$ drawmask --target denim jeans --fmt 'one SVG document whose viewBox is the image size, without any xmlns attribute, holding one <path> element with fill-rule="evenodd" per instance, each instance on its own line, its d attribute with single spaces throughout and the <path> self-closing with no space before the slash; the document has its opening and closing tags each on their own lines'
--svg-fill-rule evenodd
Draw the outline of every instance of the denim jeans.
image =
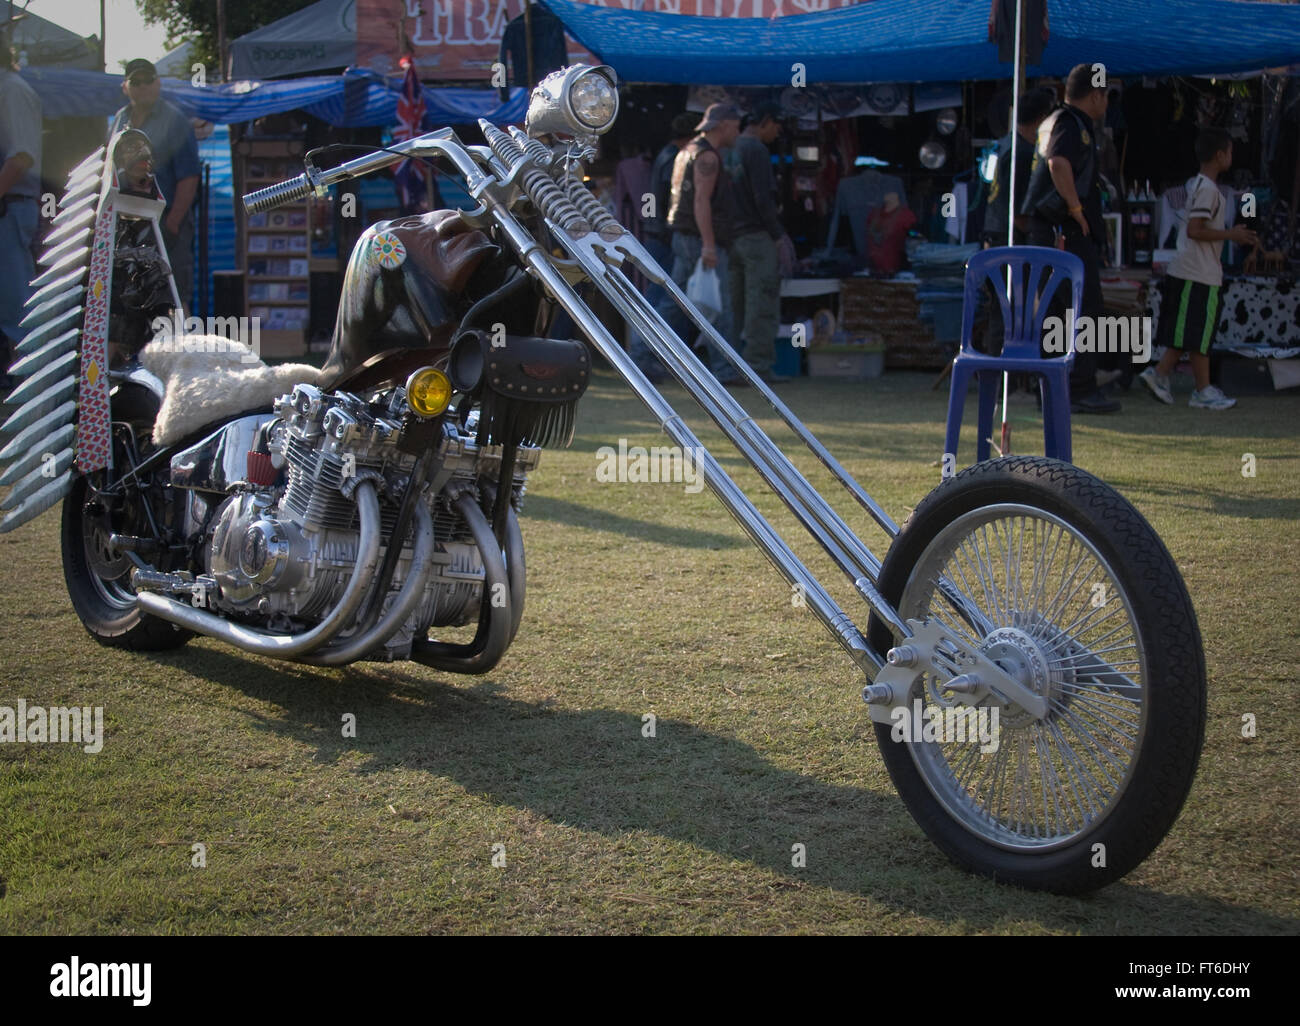
<svg viewBox="0 0 1300 1026">
<path fill-rule="evenodd" d="M 4 273 L 0 275 L 0 331 L 8 338 L 10 347 L 15 346 L 27 334 L 18 327 L 24 315 L 23 307 L 32 292 L 29 283 L 37 274 L 31 247 L 39 226 L 38 205 L 35 200 L 11 198 L 7 206 L 7 213 L 0 220 L 0 255 L 3 259 Z M 10 360 L 0 367 L 0 373 L 7 370 Z"/>
<path fill-rule="evenodd" d="M 698 236 L 678 232 L 673 234 L 672 241 L 673 263 L 670 277 L 684 293 L 702 253 L 702 239 Z M 714 328 L 729 344 L 733 344 L 732 315 L 729 282 L 728 254 L 726 248 L 718 246 L 716 272 L 719 278 L 723 309 L 713 323 Z M 665 293 L 657 307 L 659 313 L 687 344 L 693 344 L 697 335 L 694 326 L 678 308 L 672 296 Z M 738 376 L 731 364 L 709 343 L 707 363 L 714 375 L 725 382 Z M 638 344 L 647 359 L 653 358 L 645 349 L 644 341 L 636 337 L 631 348 L 633 358 L 637 359 Z"/>
<path fill-rule="evenodd" d="M 664 373 L 643 336 L 634 329 L 630 330 L 628 353 L 639 369 L 653 379 L 659 379 Z M 668 238 L 647 236 L 642 245 L 655 262 L 671 273 L 672 265 L 672 252 Z M 667 294 L 663 286 L 654 282 L 648 282 L 643 296 L 652 307 L 659 308 Z M 678 313 L 675 318 L 669 318 L 669 322 L 680 336 L 686 329 L 685 318 Z"/>
</svg>

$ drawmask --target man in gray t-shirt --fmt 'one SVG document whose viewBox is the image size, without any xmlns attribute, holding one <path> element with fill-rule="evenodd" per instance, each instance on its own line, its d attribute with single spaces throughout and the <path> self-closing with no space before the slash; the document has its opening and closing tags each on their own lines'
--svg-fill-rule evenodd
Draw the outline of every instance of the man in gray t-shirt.
<svg viewBox="0 0 1300 1026">
<path fill-rule="evenodd" d="M 6 347 L 14 345 L 23 337 L 19 328 L 25 302 L 32 292 L 29 283 L 37 276 L 32 248 L 39 222 L 40 171 L 42 119 L 40 101 L 29 85 L 22 79 L 13 63 L 7 33 L 0 31 L 0 263 L 5 268 L 0 277 L 0 329 Z M 0 372 L 6 371 L 11 361 L 9 352 L 0 351 Z"/>
<path fill-rule="evenodd" d="M 777 209 L 775 178 L 772 171 L 769 145 L 780 135 L 782 128 L 780 105 L 766 101 L 755 108 L 727 159 L 735 200 L 735 222 L 729 273 L 734 322 L 738 339 L 744 338 L 743 356 L 757 375 L 770 383 L 788 379 L 773 375 L 774 346 L 780 320 L 780 281 L 778 244 L 784 233 Z"/>
<path fill-rule="evenodd" d="M 149 137 L 152 151 L 155 181 L 167 204 L 161 222 L 168 258 L 183 301 L 188 307 L 192 291 L 194 223 L 192 210 L 201 172 L 196 137 L 188 118 L 172 104 L 161 98 L 161 86 L 155 67 L 150 61 L 138 58 L 127 63 L 122 89 L 131 103 L 118 111 L 109 129 L 109 137 L 126 127 L 140 129 Z"/>
</svg>

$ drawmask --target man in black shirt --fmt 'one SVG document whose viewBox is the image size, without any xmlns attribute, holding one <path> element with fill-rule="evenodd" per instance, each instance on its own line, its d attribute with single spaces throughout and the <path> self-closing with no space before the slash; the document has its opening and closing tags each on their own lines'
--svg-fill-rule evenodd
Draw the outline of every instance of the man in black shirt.
<svg viewBox="0 0 1300 1026">
<path fill-rule="evenodd" d="M 1015 148 L 1015 197 L 1022 202 L 1028 189 L 1038 130 L 1054 104 L 1053 94 L 1048 90 L 1036 89 L 1021 95 L 1017 117 L 1018 144 Z M 1013 134 L 1009 133 L 998 142 L 995 176 L 991 184 L 985 215 L 982 238 L 985 248 L 1008 246 L 1008 236 Z M 1001 303 L 992 294 L 992 285 L 988 284 L 990 312 L 984 346 L 986 353 L 997 354 L 1001 352 L 1005 332 Z M 1014 245 L 1026 245 L 1027 216 L 1017 214 Z"/>
<path fill-rule="evenodd" d="M 1103 80 L 1096 85 L 1104 71 L 1089 64 L 1079 64 L 1068 75 L 1065 104 L 1051 113 L 1041 126 L 1023 213 L 1030 217 L 1026 240 L 1032 245 L 1053 247 L 1058 231 L 1064 236 L 1064 248 L 1084 261 L 1085 276 L 1081 315 L 1097 319 L 1105 314 L 1100 282 L 1101 247 L 1106 239 L 1098 179 L 1099 150 L 1096 125 L 1105 117 L 1109 96 Z M 1071 408 L 1073 413 L 1105 413 L 1117 411 L 1121 406 L 1101 393 L 1096 384 L 1097 354 L 1077 352 L 1070 378 Z M 1053 313 L 1061 317 L 1069 298 L 1062 299 L 1063 285 L 1053 301 Z"/>
<path fill-rule="evenodd" d="M 1035 89 L 1022 94 L 1019 105 L 1016 131 L 1019 137 L 1016 153 L 1015 194 L 1019 207 L 1027 194 L 1039 128 L 1054 106 L 1054 95 L 1046 89 Z M 995 177 L 991 184 L 984 222 L 983 234 L 985 245 L 1002 246 L 1008 245 L 1008 224 L 1013 135 L 1009 132 L 998 143 Z M 1023 215 L 1016 215 L 1015 245 L 1025 244 L 1025 231 L 1029 219 Z"/>
<path fill-rule="evenodd" d="M 672 137 L 653 160 L 648 183 L 653 197 L 653 213 L 642 220 L 642 244 L 651 257 L 667 270 L 671 271 L 673 260 L 671 233 L 667 220 L 671 199 L 671 181 L 676 154 L 694 137 L 698 116 L 687 112 L 675 116 L 671 123 Z M 627 351 L 641 370 L 655 383 L 666 381 L 666 374 L 652 354 L 640 333 L 632 331 Z M 649 281 L 644 292 L 646 302 L 657 307 L 665 294 L 663 286 Z M 679 335 L 685 335 L 688 323 L 684 315 L 674 307 L 668 322 Z"/>
<path fill-rule="evenodd" d="M 733 104 L 717 103 L 708 106 L 702 120 L 695 127 L 696 134 L 678 153 L 674 160 L 668 222 L 672 232 L 673 264 L 670 275 L 683 292 L 698 262 L 705 270 L 713 270 L 719 279 L 721 307 L 713 326 L 722 338 L 732 345 L 732 315 L 729 282 L 728 251 L 733 236 L 734 212 L 731 179 L 722 166 L 721 152 L 731 147 L 739 136 L 741 115 Z M 725 385 L 741 382 L 730 362 L 708 344 L 708 361 L 715 377 Z M 679 311 L 671 295 L 665 295 L 659 305 L 659 312 L 671 323 Z"/>
</svg>

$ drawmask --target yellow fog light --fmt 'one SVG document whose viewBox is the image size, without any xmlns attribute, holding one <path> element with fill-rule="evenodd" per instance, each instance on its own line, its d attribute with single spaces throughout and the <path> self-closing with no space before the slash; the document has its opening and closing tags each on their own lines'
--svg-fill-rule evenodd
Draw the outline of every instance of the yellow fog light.
<svg viewBox="0 0 1300 1026">
<path fill-rule="evenodd" d="M 451 400 L 453 393 L 452 385 L 447 375 L 437 368 L 428 367 L 415 371 L 406 382 L 407 403 L 416 415 L 427 418 L 436 417 L 445 411 Z"/>
</svg>

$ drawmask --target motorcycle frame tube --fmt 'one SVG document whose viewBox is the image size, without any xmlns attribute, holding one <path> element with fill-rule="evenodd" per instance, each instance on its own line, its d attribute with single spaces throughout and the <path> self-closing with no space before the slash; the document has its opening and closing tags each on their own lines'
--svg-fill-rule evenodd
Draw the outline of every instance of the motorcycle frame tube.
<svg viewBox="0 0 1300 1026">
<path fill-rule="evenodd" d="M 685 450 L 698 454 L 697 467 L 709 488 L 788 583 L 802 588 L 806 603 L 859 666 L 878 670 L 884 665 L 852 621 L 728 475 L 587 306 L 560 272 L 552 266 L 544 249 L 508 211 L 489 201 L 489 214 L 516 251 L 600 352 L 657 418 L 664 433 Z M 711 387 L 722 389 L 715 380 Z"/>
<path fill-rule="evenodd" d="M 464 490 L 452 503 L 453 509 L 461 515 L 469 528 L 483 560 L 485 573 L 483 589 L 480 599 L 480 622 L 473 641 L 466 645 L 416 639 L 411 652 L 411 660 L 448 672 L 478 674 L 490 671 L 499 661 L 511 643 L 512 635 L 514 597 L 510 590 L 510 581 L 502 551 L 487 518 L 470 492 Z M 490 596 L 497 584 L 504 586 L 507 599 L 504 607 L 492 605 Z"/>
<path fill-rule="evenodd" d="M 511 609 L 511 619 L 508 643 L 512 643 L 519 629 L 524 609 L 526 582 L 526 572 L 522 534 L 515 511 L 512 507 L 508 512 L 505 546 L 505 553 Z"/>
<path fill-rule="evenodd" d="M 297 661 L 320 666 L 338 666 L 350 663 L 385 644 L 391 636 L 399 631 L 417 608 L 423 597 L 432 568 L 432 558 L 434 547 L 434 529 L 431 515 L 427 506 L 421 502 L 414 511 L 415 526 L 412 559 L 403 585 L 389 609 L 372 628 L 359 631 L 357 636 L 300 657 Z M 383 596 L 376 596 L 376 601 L 381 601 Z M 389 542 L 394 548 L 397 542 Z"/>
<path fill-rule="evenodd" d="M 684 386 L 848 577 L 862 595 L 896 630 L 906 633 L 906 627 L 874 588 L 881 563 L 782 452 L 717 381 L 656 312 L 649 307 L 620 272 L 615 276 L 613 267 L 596 263 L 601 259 L 589 249 L 602 243 L 576 240 L 557 227 L 551 230 L 579 261 L 600 288 L 599 274 L 607 286 L 601 290 L 647 339 L 653 352 Z"/>
<path fill-rule="evenodd" d="M 372 482 L 363 480 L 356 487 L 355 498 L 360 518 L 357 560 L 352 575 L 339 601 L 327 616 L 312 630 L 296 634 L 272 634 L 235 623 L 162 594 L 146 592 L 138 594 L 136 601 L 141 610 L 189 630 L 225 641 L 249 653 L 284 659 L 292 659 L 311 652 L 332 640 L 351 623 L 361 602 L 372 583 L 378 565 L 381 536 L 380 514 L 377 493 Z"/>
</svg>

